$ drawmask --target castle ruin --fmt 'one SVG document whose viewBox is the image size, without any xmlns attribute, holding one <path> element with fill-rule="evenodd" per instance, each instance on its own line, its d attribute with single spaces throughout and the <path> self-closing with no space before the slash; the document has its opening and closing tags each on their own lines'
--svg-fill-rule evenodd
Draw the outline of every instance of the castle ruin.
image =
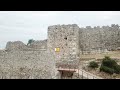
<svg viewBox="0 0 120 90">
<path fill-rule="evenodd" d="M 100 27 L 98 26 L 93 28 L 89 26 L 85 28 L 79 27 L 79 26 L 75 24 L 72 24 L 68 25 L 57 25 L 49 26 L 48 29 L 48 35 L 47 40 L 35 41 L 29 45 L 29 46 L 20 41 L 10 42 L 7 43 L 5 50 L 0 50 L 0 78 L 10 79 L 14 78 L 19 79 L 28 79 L 26 78 L 33 79 L 51 79 L 60 78 L 60 75 L 63 75 L 63 73 L 67 73 L 71 74 L 72 77 L 74 77 L 76 73 L 71 71 L 67 71 L 59 69 L 59 68 L 68 69 L 79 69 L 79 65 L 80 57 L 81 54 L 90 54 L 101 53 L 113 50 L 118 50 L 120 47 L 120 30 L 119 25 L 112 24 L 111 26 L 106 26 Z"/>
</svg>

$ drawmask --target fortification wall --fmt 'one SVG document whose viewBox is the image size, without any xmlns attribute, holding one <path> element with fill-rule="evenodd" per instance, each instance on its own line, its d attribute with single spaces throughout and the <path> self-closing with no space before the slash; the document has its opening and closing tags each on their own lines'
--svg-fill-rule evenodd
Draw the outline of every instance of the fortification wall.
<svg viewBox="0 0 120 90">
<path fill-rule="evenodd" d="M 47 39 L 45 40 L 35 41 L 31 43 L 29 47 L 35 49 L 47 49 Z"/>
<path fill-rule="evenodd" d="M 111 26 L 104 26 L 100 27 L 100 26 L 95 27 L 87 26 L 84 28 L 80 28 L 75 24 L 71 24 L 73 25 L 59 25 L 49 26 L 48 29 L 48 40 L 45 40 L 35 41 L 29 46 L 25 45 L 23 42 L 19 41 L 12 42 L 8 42 L 6 46 L 6 50 L 27 50 L 25 51 L 34 50 L 38 50 L 38 51 L 42 49 L 47 49 L 47 46 L 54 54 L 54 49 L 59 46 L 61 51 L 60 50 L 59 56 L 57 53 L 57 58 L 66 57 L 74 56 L 69 54 L 71 53 L 71 54 L 75 53 L 79 54 L 80 53 L 88 54 L 100 53 L 106 52 L 110 50 L 115 50 L 120 47 L 120 30 L 119 25 L 112 24 Z M 75 48 L 72 47 L 75 46 Z M 75 49 L 76 48 L 78 49 Z"/>
<path fill-rule="evenodd" d="M 9 79 L 51 79 L 55 77 L 55 69 L 54 58 L 52 54 L 48 51 L 12 51 L 8 52 L 4 52 L 4 53 L 0 55 L 0 78 Z"/>
<path fill-rule="evenodd" d="M 8 51 L 17 51 L 15 50 L 20 51 L 33 51 L 37 50 L 37 51 L 45 49 L 47 49 L 47 40 L 42 40 L 38 41 L 35 41 L 33 42 L 28 46 L 22 42 L 20 41 L 19 41 L 9 42 L 11 41 L 7 42 L 5 50 L 6 49 Z"/>
<path fill-rule="evenodd" d="M 27 50 L 28 49 L 27 44 L 26 46 L 23 42 L 19 41 L 15 41 L 13 42 L 9 41 L 8 43 L 7 41 L 6 48 L 5 49 L 9 51 L 13 50 L 11 51 L 20 50 Z"/>
<path fill-rule="evenodd" d="M 75 62 L 73 63 L 78 63 L 78 58 L 76 57 L 79 57 L 79 28 L 76 24 L 72 24 L 70 25 L 59 25 L 49 26 L 48 29 L 48 49 L 54 54 L 56 63 L 57 63 L 57 66 L 62 66 L 64 64 L 63 61 L 67 62 L 65 63 L 67 64 L 69 64 L 72 65 L 70 64 L 72 59 L 72 63 Z M 56 53 L 55 48 L 59 48 L 61 50 L 57 52 Z M 72 64 L 74 67 L 74 65 L 77 66 L 76 64 Z M 58 64 L 59 62 L 59 65 Z"/>
<path fill-rule="evenodd" d="M 57 72 L 55 66 L 61 66 L 65 67 L 69 66 L 75 68 L 78 66 L 79 62 L 79 54 L 81 53 L 79 52 L 88 54 L 93 53 L 100 53 L 105 52 L 108 50 L 116 50 L 119 46 L 120 48 L 120 29 L 118 25 L 114 25 L 114 24 L 110 26 L 96 27 L 92 28 L 89 26 L 88 26 L 85 28 L 80 28 L 75 24 L 71 24 L 73 25 L 59 25 L 49 26 L 48 29 L 48 39 L 46 40 L 32 42 L 30 46 L 25 45 L 24 43 L 20 41 L 10 42 L 7 43 L 6 48 L 5 50 L 0 50 L 0 78 L 19 78 L 17 79 L 23 78 L 38 79 L 51 78 L 55 78 L 55 76 Z M 60 52 L 55 52 L 55 48 L 60 48 Z"/>
<path fill-rule="evenodd" d="M 116 50 L 119 46 L 120 48 L 120 29 L 118 25 L 113 24 L 110 26 L 106 26 L 100 27 L 98 26 L 93 28 L 89 26 L 88 26 L 85 28 L 80 28 L 80 38 L 79 36 L 80 40 L 80 50 L 82 54 L 82 51 L 88 53 L 92 53 L 90 52 L 95 53 L 100 53 L 104 52 L 108 50 L 108 51 L 111 50 Z"/>
</svg>

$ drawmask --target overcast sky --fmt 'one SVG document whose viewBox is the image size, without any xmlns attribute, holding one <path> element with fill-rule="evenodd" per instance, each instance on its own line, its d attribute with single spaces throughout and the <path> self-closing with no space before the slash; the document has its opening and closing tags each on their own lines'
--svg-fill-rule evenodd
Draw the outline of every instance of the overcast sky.
<svg viewBox="0 0 120 90">
<path fill-rule="evenodd" d="M 48 26 L 52 25 L 63 24 L 77 24 L 80 26 L 78 27 L 93 26 L 100 26 L 104 25 L 119 24 L 120 26 L 120 11 L 0 11 L 0 48 L 5 48 L 5 46 L 8 41 L 22 41 L 26 44 L 29 39 L 39 40 L 42 40 L 47 38 L 47 30 Z"/>
</svg>

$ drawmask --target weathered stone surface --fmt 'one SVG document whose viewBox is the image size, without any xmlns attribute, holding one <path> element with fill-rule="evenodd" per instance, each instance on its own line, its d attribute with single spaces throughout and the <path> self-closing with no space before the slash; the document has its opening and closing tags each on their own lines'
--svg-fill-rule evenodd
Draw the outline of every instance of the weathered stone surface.
<svg viewBox="0 0 120 90">
<path fill-rule="evenodd" d="M 41 41 L 36 41 L 32 42 L 29 46 L 24 44 L 23 42 L 19 41 L 9 42 L 11 41 L 7 42 L 6 48 L 4 48 L 8 51 L 16 51 L 14 50 L 21 51 L 31 51 L 38 50 L 38 51 L 42 49 L 43 51 L 43 49 L 47 49 L 47 40 L 39 40 Z"/>
<path fill-rule="evenodd" d="M 0 57 L 0 77 L 3 78 L 10 78 L 25 79 L 29 78 L 30 79 L 51 79 L 55 76 L 54 72 L 55 70 L 54 59 L 52 54 L 48 51 L 16 51 L 12 52 L 9 52 L 2 56 L 1 54 Z"/>
<path fill-rule="evenodd" d="M 68 25 L 56 25 L 48 27 L 48 48 L 52 53 L 53 51 L 54 55 L 57 66 L 63 66 L 63 65 L 67 67 L 67 66 L 76 67 L 78 64 L 78 60 L 75 58 L 79 57 L 79 27 L 75 24 L 70 24 Z M 59 52 L 55 52 L 55 48 L 60 48 L 60 51 Z M 73 64 L 69 63 L 72 61 L 71 60 L 73 60 L 72 63 Z"/>
<path fill-rule="evenodd" d="M 47 49 L 47 40 L 41 40 L 39 41 L 35 41 L 31 43 L 29 47 L 35 49 Z"/>
<path fill-rule="evenodd" d="M 31 79 L 43 79 L 60 78 L 59 74 L 55 66 L 58 68 L 60 67 L 69 68 L 78 68 L 80 54 L 90 54 L 106 52 L 110 50 L 115 50 L 119 49 L 120 45 L 120 29 L 118 25 L 113 24 L 110 26 L 105 26 L 101 27 L 97 26 L 92 28 L 93 27 L 88 26 L 85 28 L 80 28 L 75 24 L 71 24 L 67 25 L 57 25 L 49 26 L 48 29 L 48 38 L 47 40 L 35 41 L 28 46 L 24 44 L 24 43 L 20 41 L 10 42 L 7 43 L 5 50 L 0 50 L 0 78 L 4 78 L 5 79 L 9 78 L 24 79 L 28 78 Z M 55 48 L 60 48 L 60 52 L 55 52 Z M 72 77 L 75 78 L 80 78 L 82 77 L 77 77 L 76 74 Z"/>
<path fill-rule="evenodd" d="M 7 50 L 9 51 L 14 50 L 12 51 L 16 50 L 20 50 L 27 49 L 27 44 L 26 46 L 23 42 L 19 41 L 9 42 L 11 41 L 7 42 L 6 49 Z"/>
<path fill-rule="evenodd" d="M 94 53 L 100 53 L 105 52 L 111 50 L 116 50 L 119 46 L 120 48 L 120 29 L 118 25 L 113 24 L 110 26 L 104 26 L 100 28 L 101 27 L 87 28 L 89 27 L 84 28 L 80 28 L 80 39 L 79 37 L 80 41 L 80 49 L 81 53 L 87 54 Z"/>
</svg>

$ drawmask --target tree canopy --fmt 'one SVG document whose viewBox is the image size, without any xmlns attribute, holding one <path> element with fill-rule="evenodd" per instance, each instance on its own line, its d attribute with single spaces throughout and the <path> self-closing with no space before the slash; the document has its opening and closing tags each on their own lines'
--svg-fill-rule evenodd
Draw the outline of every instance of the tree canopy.
<svg viewBox="0 0 120 90">
<path fill-rule="evenodd" d="M 30 39 L 29 38 L 27 45 L 32 45 L 30 44 L 36 40 Z"/>
</svg>

